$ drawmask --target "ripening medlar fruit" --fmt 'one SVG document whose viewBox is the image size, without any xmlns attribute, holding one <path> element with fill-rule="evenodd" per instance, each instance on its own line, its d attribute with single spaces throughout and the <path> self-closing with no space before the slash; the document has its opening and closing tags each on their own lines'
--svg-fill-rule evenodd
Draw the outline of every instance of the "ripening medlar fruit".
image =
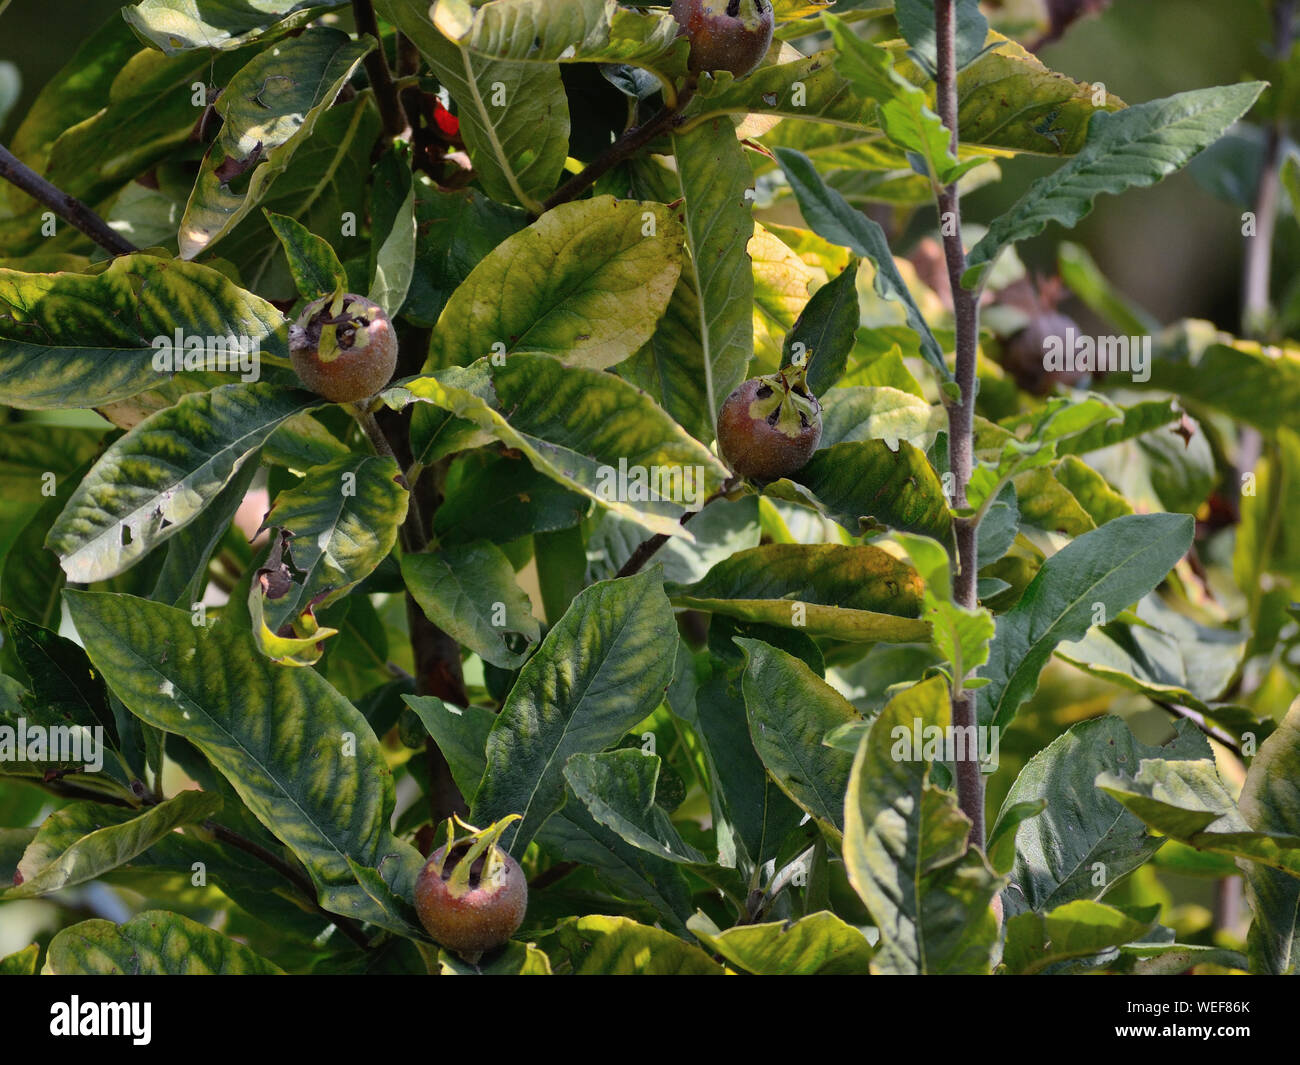
<svg viewBox="0 0 1300 1065">
<path fill-rule="evenodd" d="M 340 403 L 359 402 L 377 394 L 392 378 L 397 362 L 398 346 L 391 322 L 383 308 L 362 296 L 350 294 L 332 294 L 309 303 L 290 330 L 290 355 L 293 367 L 308 388 L 329 400 Z"/>
<path fill-rule="evenodd" d="M 1045 366 L 1045 350 L 1050 339 L 1057 338 L 1067 348 L 1079 331 L 1077 324 L 1069 317 L 1053 310 L 1040 310 L 1033 314 L 1025 326 L 1002 342 L 1002 364 L 1026 391 L 1039 396 L 1050 394 L 1055 383 L 1071 387 L 1080 384 L 1088 375 L 1082 371 L 1050 370 Z"/>
<path fill-rule="evenodd" d="M 816 449 L 822 434 L 821 405 L 806 387 L 806 367 L 790 366 L 775 374 L 749 379 L 732 392 L 722 406 L 718 421 L 718 441 L 721 452 L 736 473 L 761 481 L 774 480 L 791 475 L 807 463 Z"/>
<path fill-rule="evenodd" d="M 519 864 L 496 844 L 502 830 L 519 817 L 513 814 L 485 830 L 471 830 L 471 834 L 450 841 L 432 854 L 418 877 L 415 888 L 415 907 L 422 925 L 438 943 L 471 959 L 505 944 L 522 923 L 527 904 L 527 882 Z"/>
<path fill-rule="evenodd" d="M 672 0 L 671 13 L 690 40 L 689 69 L 694 73 L 727 70 L 739 79 L 757 67 L 767 53 L 772 41 L 774 29 L 774 15 L 771 0 Z"/>
</svg>

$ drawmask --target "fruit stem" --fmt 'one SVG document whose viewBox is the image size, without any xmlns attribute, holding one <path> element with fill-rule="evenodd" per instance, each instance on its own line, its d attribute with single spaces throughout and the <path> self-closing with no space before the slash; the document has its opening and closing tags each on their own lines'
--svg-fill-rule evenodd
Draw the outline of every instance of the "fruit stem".
<svg viewBox="0 0 1300 1065">
<path fill-rule="evenodd" d="M 960 195 L 955 181 L 939 191 L 938 204 L 956 327 L 956 380 L 961 397 L 944 401 L 949 415 L 949 460 L 953 483 L 952 508 L 961 510 L 967 506 L 967 490 L 973 467 L 973 419 L 977 385 L 978 295 L 961 284 L 967 260 L 961 234 Z M 935 0 L 936 55 L 936 100 L 939 117 L 950 132 L 950 147 L 955 157 L 959 146 L 955 48 L 956 0 Z M 977 524 L 967 519 L 955 519 L 956 544 L 954 598 L 957 605 L 973 610 L 977 605 L 976 578 L 978 567 Z M 972 823 L 968 839 L 977 846 L 984 846 L 983 784 L 977 755 L 972 750 L 971 757 L 958 760 L 955 765 L 959 806 Z M 957 687 L 952 698 L 952 725 L 959 730 L 976 725 L 975 694 Z"/>
<path fill-rule="evenodd" d="M 84 203 L 59 189 L 20 161 L 2 144 L 0 144 L 0 179 L 6 180 L 54 212 L 112 255 L 117 256 L 136 252 L 140 249 L 109 227 L 107 223 Z"/>
</svg>

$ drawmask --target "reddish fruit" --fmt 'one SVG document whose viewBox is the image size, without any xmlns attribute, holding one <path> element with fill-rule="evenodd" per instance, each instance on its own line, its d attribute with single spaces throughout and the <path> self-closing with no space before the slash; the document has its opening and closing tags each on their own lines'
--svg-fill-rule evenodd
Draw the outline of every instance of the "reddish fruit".
<svg viewBox="0 0 1300 1065">
<path fill-rule="evenodd" d="M 415 889 L 415 906 L 422 925 L 439 944 L 472 959 L 505 944 L 521 924 L 527 907 L 527 883 L 519 864 L 495 843 L 504 828 L 519 817 L 513 815 L 481 832 L 476 830 L 435 850 L 418 877 Z"/>
<path fill-rule="evenodd" d="M 788 367 L 776 374 L 749 379 L 732 392 L 722 406 L 718 421 L 718 442 L 722 453 L 736 473 L 757 480 L 768 481 L 791 475 L 807 463 L 817 448 L 822 432 L 821 405 L 806 387 L 806 368 Z"/>
<path fill-rule="evenodd" d="M 397 362 L 398 346 L 391 322 L 382 307 L 363 297 L 350 294 L 335 294 L 318 299 L 307 306 L 290 332 L 290 354 L 293 367 L 308 388 L 327 399 L 341 403 L 362 401 L 378 393 L 392 378 Z"/>
<path fill-rule="evenodd" d="M 757 67 L 769 50 L 774 33 L 774 15 L 771 0 L 672 0 L 671 13 L 690 40 L 689 70 L 696 73 L 728 70 L 739 79 Z"/>
<path fill-rule="evenodd" d="M 1064 351 L 1079 333 L 1078 325 L 1070 318 L 1055 311 L 1045 310 L 1033 314 L 1026 325 L 1002 343 L 1002 364 L 1022 388 L 1036 395 L 1048 395 L 1056 384 L 1072 387 L 1081 383 L 1088 376 L 1084 371 L 1048 370 L 1044 361 L 1050 341 L 1057 337 Z"/>
</svg>

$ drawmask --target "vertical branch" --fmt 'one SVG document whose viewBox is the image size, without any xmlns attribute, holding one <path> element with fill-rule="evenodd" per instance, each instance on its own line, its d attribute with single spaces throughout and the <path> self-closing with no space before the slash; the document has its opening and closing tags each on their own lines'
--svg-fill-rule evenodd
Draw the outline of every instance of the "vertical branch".
<svg viewBox="0 0 1300 1065">
<path fill-rule="evenodd" d="M 961 397 L 946 401 L 949 419 L 949 455 L 953 486 L 952 506 L 958 509 L 967 507 L 967 490 L 973 466 L 973 422 L 976 388 L 976 363 L 978 332 L 978 301 L 976 293 L 963 287 L 961 281 L 967 264 L 962 240 L 959 193 L 955 182 L 941 189 L 938 199 L 943 245 L 953 304 L 956 329 L 956 380 Z M 938 114 L 950 133 L 950 146 L 955 155 L 958 145 L 955 40 L 955 0 L 935 0 L 937 68 L 936 81 Z M 956 546 L 954 593 L 957 606 L 976 608 L 977 526 L 972 520 L 960 518 L 955 522 Z M 977 754 L 971 749 L 969 758 L 956 762 L 957 789 L 960 807 L 972 822 L 970 840 L 981 847 L 984 841 L 983 788 Z M 951 721 L 957 729 L 976 725 L 974 694 L 961 688 L 961 677 L 955 679 Z"/>
<path fill-rule="evenodd" d="M 370 35 L 376 40 L 376 47 L 363 59 L 383 121 L 385 134 L 390 137 L 399 137 L 408 134 L 410 125 L 390 72 L 372 0 L 352 0 L 356 28 L 359 35 Z"/>
</svg>

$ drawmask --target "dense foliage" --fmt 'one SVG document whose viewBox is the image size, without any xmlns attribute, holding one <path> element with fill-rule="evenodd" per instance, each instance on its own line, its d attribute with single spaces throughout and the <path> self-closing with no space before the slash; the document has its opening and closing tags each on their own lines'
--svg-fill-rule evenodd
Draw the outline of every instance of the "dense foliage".
<svg viewBox="0 0 1300 1065">
<path fill-rule="evenodd" d="M 1248 116 L 1275 129 L 1295 96 L 1251 81 L 1135 103 L 1051 71 L 1014 39 L 1036 35 L 1003 5 L 956 2 L 957 151 L 937 113 L 944 60 L 932 0 L 772 0 L 773 42 L 751 74 L 701 69 L 668 6 L 584 0 L 141 0 L 89 36 L 15 128 L 0 210 L 0 921 L 29 928 L 31 945 L 0 959 L 0 972 L 809 973 L 1296 972 L 1300 958 L 1300 661 L 1298 657 L 1300 352 L 1294 301 L 1238 338 L 1199 320 L 1161 324 L 1115 289 L 1079 245 L 1060 244 L 1058 283 L 1026 272 L 1016 243 L 1074 226 L 1101 195 L 1149 186 L 1182 167 Z M 523 924 L 501 949 L 447 950 L 415 909 L 421 868 L 456 828 L 452 816 L 497 837 L 530 884 Z M 965 238 L 964 285 L 981 305 L 971 471 L 955 470 L 961 328 L 942 258 Z M 726 397 L 754 377 L 731 432 L 772 430 L 817 449 L 783 466 L 744 466 L 715 440 Z M 963 224 L 938 203 L 999 180 L 1022 154 L 1056 161 L 1003 215 Z M 330 370 L 397 337 L 396 369 L 327 387 Z M 987 831 L 955 784 L 975 750 L 986 795 Z M 83 212 L 33 200 L 22 173 L 40 173 Z M 1098 327 L 1086 331 L 1055 309 L 1064 285 Z M 1282 198 L 1300 212 L 1300 166 L 1281 171 Z M 954 731 L 954 707 L 972 704 L 977 729 Z M 971 602 L 953 577 L 977 557 Z"/>
</svg>

